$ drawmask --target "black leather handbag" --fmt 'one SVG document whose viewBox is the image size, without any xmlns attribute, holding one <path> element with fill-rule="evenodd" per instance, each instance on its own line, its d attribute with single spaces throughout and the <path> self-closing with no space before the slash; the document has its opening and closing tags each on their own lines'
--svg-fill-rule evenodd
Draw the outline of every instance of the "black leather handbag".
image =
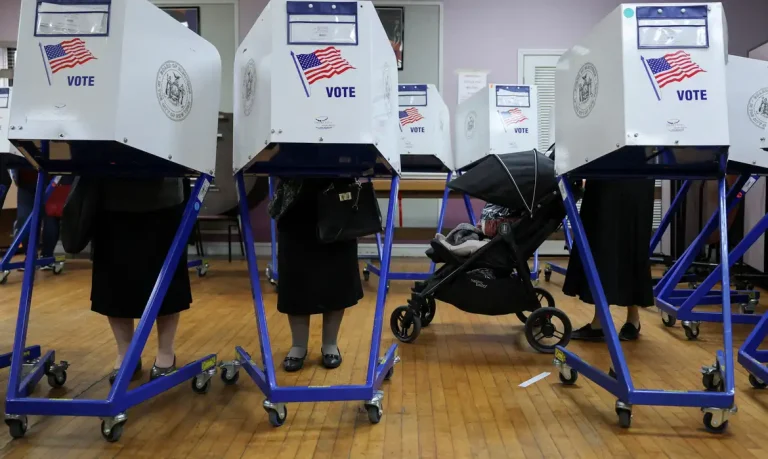
<svg viewBox="0 0 768 459">
<path fill-rule="evenodd" d="M 373 186 L 371 182 L 362 183 L 357 180 L 350 182 L 335 181 L 317 197 L 318 217 L 317 231 L 319 240 L 323 243 L 329 243 L 352 240 L 382 232 L 382 222 L 380 210 Z"/>
<path fill-rule="evenodd" d="M 88 178 L 76 177 L 72 186 L 71 191 L 64 205 L 61 220 L 61 240 L 65 252 L 71 254 L 78 254 L 84 250 L 92 238 L 94 221 L 100 205 L 100 186 L 98 181 Z"/>
</svg>

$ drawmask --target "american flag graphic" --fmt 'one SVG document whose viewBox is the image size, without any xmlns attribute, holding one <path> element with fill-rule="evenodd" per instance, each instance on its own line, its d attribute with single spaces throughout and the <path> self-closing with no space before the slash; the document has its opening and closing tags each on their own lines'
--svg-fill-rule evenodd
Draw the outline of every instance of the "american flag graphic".
<svg viewBox="0 0 768 459">
<path fill-rule="evenodd" d="M 648 66 L 660 88 L 662 88 L 669 84 L 685 80 L 705 71 L 692 61 L 690 54 L 681 50 L 656 59 L 647 59 Z"/>
<path fill-rule="evenodd" d="M 425 118 L 419 113 L 418 108 L 412 107 L 405 110 L 399 111 L 399 115 L 401 126 L 406 126 L 407 124 L 411 124 L 419 121 Z"/>
<path fill-rule="evenodd" d="M 48 45 L 44 46 L 45 53 L 52 71 L 54 74 L 61 70 L 76 67 L 97 58 L 87 49 L 83 40 L 79 38 L 74 39 L 68 40 L 55 45 Z"/>
<path fill-rule="evenodd" d="M 329 79 L 336 75 L 340 75 L 351 69 L 355 69 L 350 63 L 341 56 L 341 50 L 331 46 L 314 52 L 309 54 L 301 54 L 295 55 L 307 80 L 310 85 L 322 79 Z"/>
<path fill-rule="evenodd" d="M 515 108 L 507 111 L 501 111 L 499 112 L 502 118 L 504 125 L 507 126 L 520 123 L 528 119 L 522 112 L 519 108 Z"/>
</svg>

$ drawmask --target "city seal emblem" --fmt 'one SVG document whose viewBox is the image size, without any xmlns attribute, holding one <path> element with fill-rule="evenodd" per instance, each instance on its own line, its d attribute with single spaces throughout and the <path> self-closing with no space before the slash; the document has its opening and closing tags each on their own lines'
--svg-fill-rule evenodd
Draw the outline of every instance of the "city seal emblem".
<svg viewBox="0 0 768 459">
<path fill-rule="evenodd" d="M 475 111 L 470 111 L 467 115 L 465 119 L 465 135 L 467 139 L 471 139 L 475 136 L 476 127 L 477 115 Z"/>
<path fill-rule="evenodd" d="M 768 87 L 760 89 L 750 99 L 747 106 L 747 112 L 750 119 L 758 128 L 765 129 L 768 122 Z"/>
<path fill-rule="evenodd" d="M 251 114 L 255 99 L 256 66 L 254 60 L 250 59 L 243 70 L 242 87 L 242 100 L 244 115 L 248 116 Z"/>
<path fill-rule="evenodd" d="M 596 103 L 599 87 L 599 79 L 596 67 L 591 63 L 585 63 L 580 69 L 576 77 L 573 90 L 573 105 L 575 113 L 579 118 L 585 118 L 590 115 Z"/>
<path fill-rule="evenodd" d="M 156 81 L 156 93 L 160 107 L 169 119 L 176 121 L 183 121 L 190 114 L 193 104 L 193 92 L 190 78 L 184 68 L 178 63 L 174 61 L 167 61 L 162 65 L 158 71 Z"/>
</svg>

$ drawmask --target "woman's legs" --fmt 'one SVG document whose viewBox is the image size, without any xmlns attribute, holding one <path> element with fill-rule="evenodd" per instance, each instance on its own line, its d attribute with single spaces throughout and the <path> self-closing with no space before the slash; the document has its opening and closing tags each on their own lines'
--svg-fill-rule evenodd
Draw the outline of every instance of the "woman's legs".
<svg viewBox="0 0 768 459">
<path fill-rule="evenodd" d="M 337 343 L 338 335 L 344 314 L 343 308 L 342 310 L 326 312 L 323 315 L 322 342 L 322 355 L 332 355 L 336 356 L 340 355 Z"/>
<path fill-rule="evenodd" d="M 292 337 L 292 346 L 288 354 L 288 358 L 302 359 L 306 357 L 309 337 L 310 315 L 288 315 L 289 324 L 291 329 Z"/>
<path fill-rule="evenodd" d="M 629 341 L 635 340 L 639 337 L 640 327 L 639 306 L 630 306 L 625 309 L 627 309 L 627 314 L 625 323 L 621 328 L 619 332 L 619 336 L 622 340 Z M 599 341 L 604 341 L 604 336 L 601 324 L 596 309 L 593 318 L 589 324 L 579 329 L 575 330 L 572 335 L 572 339 L 576 340 Z"/>
<path fill-rule="evenodd" d="M 117 369 L 121 366 L 133 337 L 134 331 L 134 320 L 132 319 L 108 317 L 109 323 L 113 333 L 117 346 L 117 356 L 114 368 Z"/>
<path fill-rule="evenodd" d="M 160 368 L 169 368 L 175 365 L 175 361 L 174 340 L 180 317 L 179 313 L 162 316 L 157 317 L 156 327 L 158 336 L 158 347 L 155 365 Z"/>
</svg>

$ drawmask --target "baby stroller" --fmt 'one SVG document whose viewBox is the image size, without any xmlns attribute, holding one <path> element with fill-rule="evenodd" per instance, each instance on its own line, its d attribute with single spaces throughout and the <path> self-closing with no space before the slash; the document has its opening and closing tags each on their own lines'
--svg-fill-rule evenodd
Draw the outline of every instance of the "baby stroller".
<svg viewBox="0 0 768 459">
<path fill-rule="evenodd" d="M 446 245 L 440 235 L 431 241 L 427 255 L 437 264 L 443 264 L 428 280 L 415 283 L 408 305 L 398 307 L 391 316 L 390 324 L 392 332 L 400 341 L 408 343 L 415 341 L 423 327 L 427 327 L 435 317 L 437 300 L 451 304 L 463 311 L 475 314 L 492 315 L 515 314 L 525 325 L 526 339 L 535 350 L 544 353 L 554 353 L 556 345 L 564 346 L 569 342 L 572 329 L 570 320 L 564 312 L 555 308 L 555 302 L 550 292 L 532 285 L 528 260 L 534 252 L 560 225 L 565 215 L 565 209 L 561 199 L 554 170 L 554 161 L 535 150 L 526 152 L 487 156 L 470 165 L 469 171 L 448 184 L 451 189 L 508 209 L 508 218 L 498 226 L 497 234 L 467 256 L 465 251 L 460 255 Z"/>
</svg>

